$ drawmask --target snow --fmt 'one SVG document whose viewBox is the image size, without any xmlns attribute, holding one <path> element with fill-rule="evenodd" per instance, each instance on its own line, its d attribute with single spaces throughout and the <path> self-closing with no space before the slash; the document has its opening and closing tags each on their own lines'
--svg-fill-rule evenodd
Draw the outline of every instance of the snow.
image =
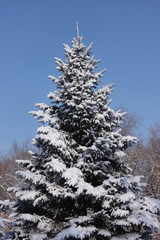
<svg viewBox="0 0 160 240">
<path fill-rule="evenodd" d="M 45 110 L 49 108 L 49 105 L 44 103 L 38 103 L 34 105 L 40 109 Z"/>
<path fill-rule="evenodd" d="M 42 231 L 50 232 L 52 229 L 53 228 L 51 224 L 51 220 L 43 216 L 39 216 L 35 214 L 31 215 L 33 214 L 25 213 L 27 214 L 21 214 L 19 217 L 22 221 L 27 222 L 25 221 L 30 222 L 37 223 L 37 227 L 36 225 L 37 229 L 38 229 Z"/>
<path fill-rule="evenodd" d="M 134 193 L 132 191 L 128 191 L 128 192 L 119 196 L 119 201 L 123 203 L 127 202 L 131 200 L 135 200 L 135 198 L 136 198 Z"/>
<path fill-rule="evenodd" d="M 30 240 L 46 240 L 47 238 L 47 234 L 32 234 L 34 235 L 30 235 Z"/>
<path fill-rule="evenodd" d="M 52 226 L 50 224 L 46 223 L 46 222 L 45 218 L 43 221 L 42 219 L 39 223 L 38 221 L 37 229 L 44 231 L 49 232 L 52 230 Z"/>
<path fill-rule="evenodd" d="M 21 189 L 21 187 L 19 186 L 15 187 L 9 187 L 7 190 L 7 191 L 15 193 Z"/>
<path fill-rule="evenodd" d="M 111 233 L 107 230 L 105 229 L 101 229 L 98 231 L 98 235 L 101 235 L 105 237 L 111 237 Z"/>
<path fill-rule="evenodd" d="M 139 222 L 141 222 L 142 226 L 146 226 L 150 228 L 154 227 L 155 228 L 159 229 L 160 228 L 160 224 L 157 218 L 152 215 L 148 212 L 144 212 L 143 210 L 140 210 L 140 215 L 138 217 Z"/>
<path fill-rule="evenodd" d="M 23 220 L 32 222 L 36 223 L 38 221 L 37 217 L 31 214 L 27 213 L 25 214 L 21 214 L 20 219 L 24 219 Z"/>
<path fill-rule="evenodd" d="M 52 183 L 46 182 L 45 181 L 46 189 L 48 192 L 49 193 L 54 197 L 59 198 L 57 197 L 63 198 L 63 197 L 67 198 L 67 197 L 75 199 L 73 198 L 75 198 L 75 194 L 71 193 L 73 192 L 68 191 L 68 189 L 57 185 Z"/>
<path fill-rule="evenodd" d="M 113 210 L 111 214 L 112 216 L 119 217 L 123 217 L 129 215 L 129 211 L 128 210 L 118 209 L 117 210 Z"/>
<path fill-rule="evenodd" d="M 129 219 L 125 220 L 116 220 L 115 222 L 117 226 L 122 226 L 120 227 L 124 226 L 122 227 L 130 226 L 130 224 L 127 220 Z M 122 217 L 122 216 L 121 215 L 121 217 Z"/>
<path fill-rule="evenodd" d="M 48 98 L 53 99 L 55 103 L 58 103 L 62 101 L 60 100 L 62 100 L 59 92 L 57 91 L 53 92 L 51 92 L 48 94 Z"/>
<path fill-rule="evenodd" d="M 62 163 L 57 159 L 53 157 L 51 159 L 51 161 L 50 161 L 45 164 L 44 163 L 44 167 L 50 170 L 51 171 L 61 173 L 59 172 L 64 172 L 66 169 L 66 165 Z"/>
<path fill-rule="evenodd" d="M 17 193 L 16 191 L 16 197 L 23 201 L 24 200 L 34 200 L 35 198 L 36 197 L 40 195 L 41 194 L 40 191 L 30 190 L 26 190 L 20 191 L 20 189 Z"/>
<path fill-rule="evenodd" d="M 135 214 L 136 215 L 132 215 L 127 218 L 127 220 L 128 222 L 137 226 L 141 223 L 140 222 L 137 218 L 137 215 Z"/>
<path fill-rule="evenodd" d="M 116 158 L 121 159 L 127 155 L 122 151 L 119 150 L 114 153 L 115 157 Z"/>
<path fill-rule="evenodd" d="M 59 150 L 59 151 L 63 152 L 68 158 L 70 155 L 70 154 L 68 150 L 69 150 L 65 139 L 64 133 L 59 130 L 58 130 L 54 128 L 52 128 L 47 134 L 45 133 L 40 132 L 37 136 L 36 134 L 36 141 L 39 141 L 39 139 L 43 141 L 44 143 L 48 143 L 48 144 L 53 146 L 54 148 L 58 148 Z"/>
<path fill-rule="evenodd" d="M 77 186 L 80 180 L 82 181 L 84 180 L 81 180 L 81 177 L 83 176 L 82 172 L 78 169 L 74 167 L 67 169 L 62 175 L 62 177 L 66 179 L 67 180 L 67 184 L 70 186 Z"/>
<path fill-rule="evenodd" d="M 146 197 L 145 198 L 145 204 L 143 205 L 143 209 L 147 211 L 151 211 L 149 212 L 154 213 L 156 214 L 159 213 L 160 205 L 160 201 L 157 199 Z"/>
<path fill-rule="evenodd" d="M 88 55 L 89 52 L 93 45 L 93 41 L 85 50 L 84 55 Z"/>
<path fill-rule="evenodd" d="M 25 159 L 26 160 L 21 160 L 17 159 L 16 162 L 19 164 L 23 164 L 27 165 L 31 163 L 31 160 L 27 160 Z"/>
<path fill-rule="evenodd" d="M 51 120 L 51 119 L 50 115 L 46 112 L 44 112 L 40 110 L 38 111 L 30 111 L 29 114 L 31 114 L 35 117 L 34 118 L 39 120 L 39 122 L 46 123 L 50 120 Z"/>
<path fill-rule="evenodd" d="M 61 147 L 62 149 L 66 149 L 66 146 L 61 136 L 61 135 L 57 129 L 52 129 L 52 131 L 49 131 L 47 135 L 42 133 L 38 135 L 37 134 L 37 138 L 39 138 L 45 141 L 50 143 L 51 144 L 55 147 L 59 147 L 59 148 Z"/>
<path fill-rule="evenodd" d="M 97 198 L 101 198 L 104 194 L 105 191 L 102 186 L 94 187 L 89 183 L 85 182 L 82 178 L 78 183 L 78 188 L 76 192 L 76 194 L 77 196 L 83 194 L 81 193 L 86 193 L 86 195 L 90 195 L 95 197 Z"/>
<path fill-rule="evenodd" d="M 109 209 L 112 201 L 107 200 L 103 202 L 103 208 L 105 209 Z"/>
<path fill-rule="evenodd" d="M 24 178 L 29 181 L 32 180 L 33 183 L 36 184 L 44 181 L 45 179 L 46 178 L 37 171 L 36 173 L 31 172 L 28 170 L 24 171 L 17 171 L 16 173 L 18 178 L 19 176 Z"/>
<path fill-rule="evenodd" d="M 35 199 L 33 203 L 33 205 L 34 207 L 39 205 L 39 203 L 43 202 L 45 204 L 46 201 L 47 203 L 48 199 L 45 195 L 41 195 L 41 196 Z"/>
<path fill-rule="evenodd" d="M 1 199 L 0 202 L 0 209 L 8 209 L 8 210 L 12 208 L 15 203 L 16 202 L 11 201 L 8 199 L 7 199 L 3 201 Z M 8 189 L 7 188 L 7 190 L 8 190 Z"/>
<path fill-rule="evenodd" d="M 72 218 L 70 221 L 70 225 L 74 225 L 74 223 L 77 223 L 82 224 L 83 222 L 83 224 L 88 222 L 92 219 L 91 218 L 90 216 L 80 216 L 77 218 Z"/>
<path fill-rule="evenodd" d="M 93 226 L 85 227 L 79 226 L 73 225 L 75 226 L 71 226 L 71 227 L 64 230 L 59 233 L 56 238 L 53 239 L 56 240 L 65 240 L 67 238 L 72 237 L 82 240 L 86 238 L 87 237 L 89 237 L 98 229 Z"/>
</svg>

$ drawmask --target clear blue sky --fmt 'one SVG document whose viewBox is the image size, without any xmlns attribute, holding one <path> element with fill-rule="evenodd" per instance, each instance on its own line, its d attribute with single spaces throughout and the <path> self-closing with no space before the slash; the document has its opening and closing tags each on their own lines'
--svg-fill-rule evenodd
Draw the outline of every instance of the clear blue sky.
<svg viewBox="0 0 160 240">
<path fill-rule="evenodd" d="M 99 69 L 108 68 L 103 79 L 103 84 L 116 83 L 115 90 L 111 96 L 113 102 L 112 106 L 116 108 L 117 106 L 122 105 L 131 111 L 141 115 L 143 119 L 143 123 L 140 130 L 145 135 L 149 126 L 160 119 L 160 0 L 51 0 L 0 0 L 0 79 L 1 83 L 0 90 L 0 152 L 8 151 L 14 139 L 21 143 L 28 137 L 34 138 L 38 124 L 34 118 L 27 113 L 33 109 L 36 102 L 48 102 L 46 95 L 55 89 L 54 84 L 48 79 L 48 75 L 59 75 L 55 68 L 54 57 L 65 59 L 62 43 L 66 43 L 70 45 L 73 37 L 76 36 L 76 21 L 78 21 L 80 32 L 86 45 L 93 41 L 93 51 L 97 59 L 103 60 L 99 65 Z"/>
</svg>

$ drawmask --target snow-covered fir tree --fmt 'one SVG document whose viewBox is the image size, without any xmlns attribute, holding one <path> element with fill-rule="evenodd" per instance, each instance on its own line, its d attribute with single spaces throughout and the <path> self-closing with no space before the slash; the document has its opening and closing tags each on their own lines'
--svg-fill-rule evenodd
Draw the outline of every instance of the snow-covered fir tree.
<svg viewBox="0 0 160 240">
<path fill-rule="evenodd" d="M 113 84 L 97 89 L 104 71 L 96 72 L 95 69 L 99 61 L 94 59 L 90 51 L 92 44 L 87 47 L 83 44 L 77 28 L 77 39 L 73 39 L 71 49 L 66 43 L 64 46 L 66 57 L 65 63 L 61 59 L 55 58 L 57 69 L 62 73 L 58 78 L 51 76 L 48 77 L 57 85 L 57 90 L 49 93 L 48 97 L 51 101 L 50 105 L 42 103 L 36 104 L 39 110 L 30 112 L 41 124 L 37 130 L 37 134 L 34 140 L 34 144 L 39 150 L 38 154 L 31 152 L 32 160 L 17 160 L 17 162 L 23 165 L 27 170 L 17 172 L 17 176 L 21 177 L 25 182 L 23 186 L 10 189 L 16 193 L 17 200 L 15 206 L 15 212 L 11 216 L 14 221 L 14 235 L 12 239 L 35 240 L 94 240 L 132 240 L 149 239 L 154 229 L 159 227 L 157 216 L 160 208 L 158 200 L 152 199 L 144 196 L 142 190 L 141 177 L 132 175 L 124 160 L 126 149 L 131 146 L 137 141 L 135 137 L 127 136 L 122 136 L 119 127 L 126 114 L 119 111 L 115 111 L 109 107 L 110 101 L 108 98 L 113 88 Z"/>
</svg>

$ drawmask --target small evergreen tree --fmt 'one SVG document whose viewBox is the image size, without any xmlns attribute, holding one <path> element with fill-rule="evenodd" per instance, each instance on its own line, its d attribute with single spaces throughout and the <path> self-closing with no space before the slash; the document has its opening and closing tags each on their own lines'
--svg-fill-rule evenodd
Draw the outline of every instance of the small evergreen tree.
<svg viewBox="0 0 160 240">
<path fill-rule="evenodd" d="M 37 131 L 34 144 L 39 150 L 39 154 L 31 152 L 31 160 L 17 160 L 17 162 L 22 164 L 27 170 L 17 172 L 18 176 L 25 180 L 25 184 L 22 187 L 12 188 L 16 195 L 17 199 L 15 206 L 15 213 L 11 215 L 15 220 L 14 239 L 23 239 L 39 240 L 43 239 L 62 240 L 94 240 L 132 240 L 149 239 L 154 229 L 159 227 L 157 216 L 159 209 L 159 204 L 158 200 L 145 197 L 142 192 L 142 184 L 139 176 L 132 176 L 130 170 L 123 160 L 125 155 L 124 151 L 138 140 L 130 136 L 122 136 L 119 127 L 125 115 L 119 111 L 116 112 L 109 107 L 110 100 L 108 98 L 113 88 L 113 85 L 107 85 L 98 90 L 96 88 L 100 83 L 100 79 L 105 71 L 95 72 L 96 65 L 99 61 L 95 60 L 90 51 L 92 46 L 87 47 L 83 44 L 77 28 L 77 39 L 74 38 L 72 42 L 72 48 L 65 44 L 66 61 L 56 58 L 57 68 L 61 73 L 59 78 L 48 76 L 52 81 L 57 84 L 57 90 L 49 93 L 48 97 L 52 100 L 50 105 L 40 103 L 36 105 L 40 110 L 31 112 L 41 124 Z"/>
</svg>

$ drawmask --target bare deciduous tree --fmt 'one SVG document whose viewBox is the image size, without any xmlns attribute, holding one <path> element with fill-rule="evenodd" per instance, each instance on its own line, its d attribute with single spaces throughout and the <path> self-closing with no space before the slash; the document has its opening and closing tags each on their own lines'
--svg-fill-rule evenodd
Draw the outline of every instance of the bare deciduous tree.
<svg viewBox="0 0 160 240">
<path fill-rule="evenodd" d="M 121 106 L 117 109 L 122 109 L 122 112 L 126 112 L 125 118 L 124 118 L 122 123 L 120 127 L 121 127 L 122 131 L 122 135 L 126 136 L 127 135 L 139 136 L 139 127 L 141 123 L 141 117 L 135 113 L 133 113 L 130 111 Z"/>
<path fill-rule="evenodd" d="M 13 200 L 13 197 L 11 193 L 7 191 L 8 188 L 12 186 L 14 186 L 19 183 L 19 180 L 17 180 L 15 173 L 20 168 L 18 164 L 14 161 L 17 159 L 30 159 L 30 155 L 28 152 L 29 148 L 30 150 L 29 144 L 29 140 L 27 139 L 21 146 L 15 141 L 13 142 L 11 150 L 6 154 L 0 156 L 0 199 L 3 200 L 8 199 Z"/>
<path fill-rule="evenodd" d="M 147 165 L 146 163 L 146 173 L 145 178 L 148 184 L 148 186 L 146 189 L 147 193 L 153 197 L 158 198 L 160 198 L 160 125 L 156 124 L 150 128 L 149 136 L 149 140 L 147 144 L 145 153 Z"/>
<path fill-rule="evenodd" d="M 160 199 L 160 125 L 156 124 L 150 128 L 148 139 L 146 144 L 144 144 L 141 140 L 131 151 L 130 149 L 127 153 L 128 157 L 128 162 L 135 174 L 143 175 L 145 180 L 143 181 L 147 183 L 146 190 L 146 194 L 152 197 Z"/>
</svg>

